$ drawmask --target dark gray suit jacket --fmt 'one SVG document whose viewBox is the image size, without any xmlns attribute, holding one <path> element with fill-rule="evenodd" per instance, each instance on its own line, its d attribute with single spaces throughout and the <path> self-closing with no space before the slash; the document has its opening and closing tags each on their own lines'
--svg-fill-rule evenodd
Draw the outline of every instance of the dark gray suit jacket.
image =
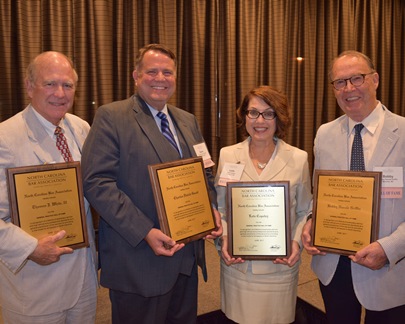
<svg viewBox="0 0 405 324">
<path fill-rule="evenodd" d="M 148 171 L 148 165 L 171 161 L 179 159 L 179 155 L 163 136 L 144 101 L 136 95 L 128 99 L 105 105 L 98 109 L 91 129 L 83 148 L 82 163 L 85 196 L 101 216 L 99 228 L 99 244 L 102 285 L 111 289 L 138 294 L 147 297 L 163 295 L 173 287 L 179 273 L 190 273 L 197 260 L 206 276 L 203 240 L 191 243 L 171 257 L 156 256 L 144 239 L 148 232 L 153 228 L 160 228 Z M 168 105 L 168 109 L 177 131 L 182 148 L 184 158 L 195 156 L 193 145 L 204 141 L 195 116 L 178 108 Z M 211 202 L 216 202 L 212 173 L 207 169 L 208 181 L 210 185 Z"/>
</svg>

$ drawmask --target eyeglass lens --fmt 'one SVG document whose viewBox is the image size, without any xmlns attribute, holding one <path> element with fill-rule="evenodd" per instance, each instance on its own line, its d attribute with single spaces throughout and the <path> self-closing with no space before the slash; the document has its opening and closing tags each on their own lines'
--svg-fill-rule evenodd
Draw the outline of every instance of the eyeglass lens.
<svg viewBox="0 0 405 324">
<path fill-rule="evenodd" d="M 366 75 L 368 75 L 373 73 L 375 72 L 369 72 L 371 73 L 355 75 L 349 78 L 345 79 L 340 79 L 333 81 L 332 80 L 332 84 L 336 90 L 340 90 L 346 87 L 347 85 L 347 81 L 351 81 L 350 82 L 353 86 L 358 87 L 362 85 L 364 83 Z"/>
<path fill-rule="evenodd" d="M 247 116 L 252 119 L 256 119 L 261 115 L 264 119 L 269 120 L 273 119 L 277 116 L 276 115 L 274 111 L 265 111 L 261 113 L 256 110 L 247 110 Z"/>
</svg>

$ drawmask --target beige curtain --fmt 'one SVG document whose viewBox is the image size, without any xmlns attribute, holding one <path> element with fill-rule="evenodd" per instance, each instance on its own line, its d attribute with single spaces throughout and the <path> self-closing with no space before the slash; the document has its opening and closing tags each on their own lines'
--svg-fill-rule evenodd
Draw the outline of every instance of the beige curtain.
<svg viewBox="0 0 405 324">
<path fill-rule="evenodd" d="M 0 39 L 2 46 L 0 53 L 0 121 L 5 120 L 24 108 L 28 102 L 23 83 L 25 68 L 34 56 L 45 50 L 59 50 L 73 58 L 79 75 L 79 87 L 73 112 L 91 123 L 98 105 L 126 98 L 134 92 L 132 74 L 134 58 L 139 48 L 148 43 L 155 42 L 165 43 L 175 51 L 179 60 L 178 87 L 171 103 L 191 112 L 197 116 L 208 146 L 215 162 L 221 147 L 233 144 L 239 140 L 235 124 L 235 110 L 245 93 L 251 88 L 261 84 L 272 85 L 287 93 L 295 121 L 287 141 L 307 151 L 312 165 L 312 146 L 315 133 L 320 124 L 331 120 L 342 114 L 336 104 L 327 75 L 330 60 L 343 50 L 354 49 L 362 51 L 373 59 L 380 74 L 379 98 L 391 111 L 405 115 L 405 82 L 401 79 L 405 72 L 405 61 L 402 56 L 405 51 L 405 3 L 400 0 L 327 0 L 323 1 L 303 0 L 91 0 L 1 0 L 0 5 Z M 302 61 L 295 60 L 299 56 L 303 57 Z"/>
</svg>

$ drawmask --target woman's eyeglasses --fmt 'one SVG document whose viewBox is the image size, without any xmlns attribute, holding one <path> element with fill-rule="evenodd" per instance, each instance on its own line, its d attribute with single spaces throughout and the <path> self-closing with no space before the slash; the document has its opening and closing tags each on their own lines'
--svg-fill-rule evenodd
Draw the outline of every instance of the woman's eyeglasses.
<svg viewBox="0 0 405 324">
<path fill-rule="evenodd" d="M 251 119 L 255 119 L 259 118 L 260 114 L 265 120 L 272 120 L 277 116 L 275 112 L 270 110 L 269 110 L 262 112 L 262 113 L 256 110 L 247 110 L 246 113 L 247 117 Z"/>
</svg>

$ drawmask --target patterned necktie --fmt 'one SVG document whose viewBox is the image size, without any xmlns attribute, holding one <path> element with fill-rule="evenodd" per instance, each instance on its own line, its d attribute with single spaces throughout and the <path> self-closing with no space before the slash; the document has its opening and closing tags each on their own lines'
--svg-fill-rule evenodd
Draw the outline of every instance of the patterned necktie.
<svg viewBox="0 0 405 324">
<path fill-rule="evenodd" d="M 352 147 L 351 158 L 350 170 L 355 171 L 364 171 L 365 169 L 364 156 L 363 151 L 363 147 L 361 135 L 360 133 L 364 126 L 363 124 L 358 124 L 354 126 L 355 130 L 355 134 L 353 143 Z"/>
<path fill-rule="evenodd" d="M 157 115 L 161 120 L 161 131 L 162 133 L 165 137 L 176 150 L 180 155 L 180 153 L 174 137 L 169 127 L 169 123 L 166 114 L 160 111 Z"/>
<path fill-rule="evenodd" d="M 59 150 L 61 153 L 66 163 L 67 162 L 72 162 L 73 160 L 71 153 L 68 146 L 67 141 L 64 135 L 63 134 L 61 127 L 57 126 L 54 133 L 56 136 L 56 145 Z"/>
</svg>

